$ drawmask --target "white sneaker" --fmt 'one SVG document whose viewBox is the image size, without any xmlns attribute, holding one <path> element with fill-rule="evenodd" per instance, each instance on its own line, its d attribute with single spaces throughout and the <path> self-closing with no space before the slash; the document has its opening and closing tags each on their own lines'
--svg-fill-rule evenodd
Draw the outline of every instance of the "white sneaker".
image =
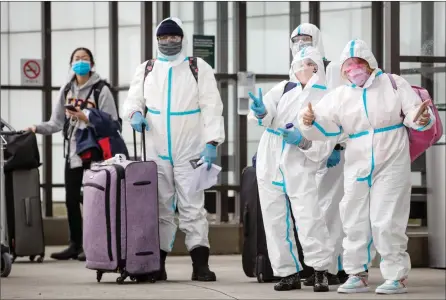
<svg viewBox="0 0 446 300">
<path fill-rule="evenodd" d="M 340 286 L 337 290 L 338 293 L 364 293 L 369 291 L 368 280 L 367 276 L 351 275 L 350 276 L 346 282 Z"/>
<path fill-rule="evenodd" d="M 400 280 L 386 280 L 382 285 L 378 286 L 376 290 L 374 291 L 378 294 L 398 294 L 407 293 L 406 281 L 407 280 L 404 279 Z"/>
</svg>

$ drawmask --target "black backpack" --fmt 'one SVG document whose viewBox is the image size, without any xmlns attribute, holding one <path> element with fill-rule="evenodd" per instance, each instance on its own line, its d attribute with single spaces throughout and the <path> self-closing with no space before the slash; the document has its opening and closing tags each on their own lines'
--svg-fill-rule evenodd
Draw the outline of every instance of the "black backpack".
<svg viewBox="0 0 446 300">
<path fill-rule="evenodd" d="M 198 83 L 198 71 L 199 71 L 196 57 L 189 57 L 188 60 L 190 69 L 197 83 Z M 144 86 L 145 80 L 146 78 L 153 69 L 156 59 L 151 59 L 146 62 L 145 70 L 143 80 L 143 95 L 144 93 Z M 147 106 L 146 106 L 144 115 L 146 115 L 148 110 Z"/>
</svg>

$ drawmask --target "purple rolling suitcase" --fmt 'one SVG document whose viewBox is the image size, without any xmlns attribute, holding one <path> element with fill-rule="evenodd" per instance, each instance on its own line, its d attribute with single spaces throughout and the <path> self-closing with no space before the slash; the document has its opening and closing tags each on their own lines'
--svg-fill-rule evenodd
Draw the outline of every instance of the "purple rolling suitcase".
<svg viewBox="0 0 446 300">
<path fill-rule="evenodd" d="M 83 245 L 86 256 L 86 267 L 97 271 L 97 282 L 101 280 L 103 273 L 110 272 L 121 273 L 116 282 L 120 284 L 128 277 L 133 281 L 154 281 L 152 274 L 160 269 L 160 256 L 158 214 L 158 190 L 157 167 L 156 163 L 152 161 L 145 161 L 145 141 L 143 133 L 143 145 L 144 161 L 130 161 L 113 158 L 101 164 L 94 165 L 90 170 L 86 170 L 83 179 L 84 193 L 83 206 L 83 226 L 84 230 Z"/>
</svg>

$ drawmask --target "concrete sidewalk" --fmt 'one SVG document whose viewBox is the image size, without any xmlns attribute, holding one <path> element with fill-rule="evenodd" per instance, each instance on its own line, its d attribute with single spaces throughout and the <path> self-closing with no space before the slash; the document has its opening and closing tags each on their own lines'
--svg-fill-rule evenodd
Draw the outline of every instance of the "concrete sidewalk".
<svg viewBox="0 0 446 300">
<path fill-rule="evenodd" d="M 301 290 L 288 292 L 275 292 L 272 284 L 258 284 L 254 278 L 247 278 L 243 273 L 240 256 L 213 256 L 210 260 L 211 269 L 216 272 L 219 281 L 212 283 L 190 282 L 191 264 L 189 257 L 168 257 L 167 269 L 169 281 L 152 284 L 133 284 L 128 278 L 128 283 L 121 285 L 115 283 L 118 274 L 104 274 L 101 284 L 96 282 L 96 272 L 85 268 L 84 263 L 76 261 L 57 262 L 48 258 L 41 264 L 29 262 L 27 258 L 20 258 L 14 263 L 10 277 L 1 279 L 1 299 L 424 299 L 445 299 L 445 270 L 413 269 L 410 275 L 409 284 L 409 293 L 404 295 L 387 296 L 377 295 L 373 292 L 357 295 L 344 295 L 335 293 L 336 287 L 332 285 L 330 293 L 314 293 L 310 287 L 305 287 Z M 370 281 L 372 292 L 377 285 L 383 282 L 378 268 L 372 268 Z M 47 250 L 48 255 L 56 249 L 50 246 Z"/>
</svg>

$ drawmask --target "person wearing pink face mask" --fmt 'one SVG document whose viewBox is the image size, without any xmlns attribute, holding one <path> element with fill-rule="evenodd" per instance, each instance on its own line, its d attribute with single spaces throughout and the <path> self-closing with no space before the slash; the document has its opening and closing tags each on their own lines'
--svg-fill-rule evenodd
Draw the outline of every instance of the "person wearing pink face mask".
<svg viewBox="0 0 446 300">
<path fill-rule="evenodd" d="M 309 143 L 301 134 L 296 120 L 300 109 L 310 103 L 316 104 L 326 94 L 324 66 L 321 54 L 314 47 L 306 47 L 296 54 L 292 64 L 292 68 L 298 81 L 294 82 L 283 81 L 274 87 L 263 97 L 261 88 L 258 95 L 248 94 L 253 101 L 248 120 L 266 128 L 259 143 L 256 168 L 260 203 L 263 219 L 269 259 L 275 276 L 282 279 L 273 287 L 277 291 L 301 289 L 299 273 L 302 269 L 299 259 L 293 229 L 291 210 L 295 219 L 299 234 L 299 240 L 303 248 L 305 264 L 315 269 L 313 291 L 318 292 L 329 292 L 327 271 L 331 263 L 334 250 L 329 240 L 329 233 L 318 200 L 318 192 L 316 180 L 316 173 L 322 160 L 329 155 L 331 150 L 324 150 L 325 142 Z M 288 86 L 288 92 L 284 93 Z"/>
<path fill-rule="evenodd" d="M 345 157 L 344 188 L 344 196 L 340 205 L 341 219 L 346 236 L 343 241 L 345 271 L 351 275 L 347 281 L 337 289 L 341 293 L 356 293 L 369 291 L 367 269 L 375 254 L 373 244 L 382 256 L 380 267 L 385 282 L 374 290 L 379 294 L 398 294 L 407 292 L 406 283 L 411 267 L 410 258 L 406 250 L 408 241 L 406 230 L 410 208 L 411 182 L 411 162 L 409 150 L 409 139 L 406 127 L 421 131 L 431 128 L 435 122 L 435 116 L 430 108 L 423 103 L 407 81 L 398 75 L 393 75 L 397 91 L 391 81 L 378 67 L 376 59 L 365 42 L 361 40 L 351 40 L 344 49 L 340 61 L 342 76 L 348 80 L 350 84 L 339 87 L 327 95 L 313 107 L 309 105 L 299 113 L 299 124 L 303 136 L 312 141 L 334 139 L 342 133 L 348 134 Z"/>
</svg>

